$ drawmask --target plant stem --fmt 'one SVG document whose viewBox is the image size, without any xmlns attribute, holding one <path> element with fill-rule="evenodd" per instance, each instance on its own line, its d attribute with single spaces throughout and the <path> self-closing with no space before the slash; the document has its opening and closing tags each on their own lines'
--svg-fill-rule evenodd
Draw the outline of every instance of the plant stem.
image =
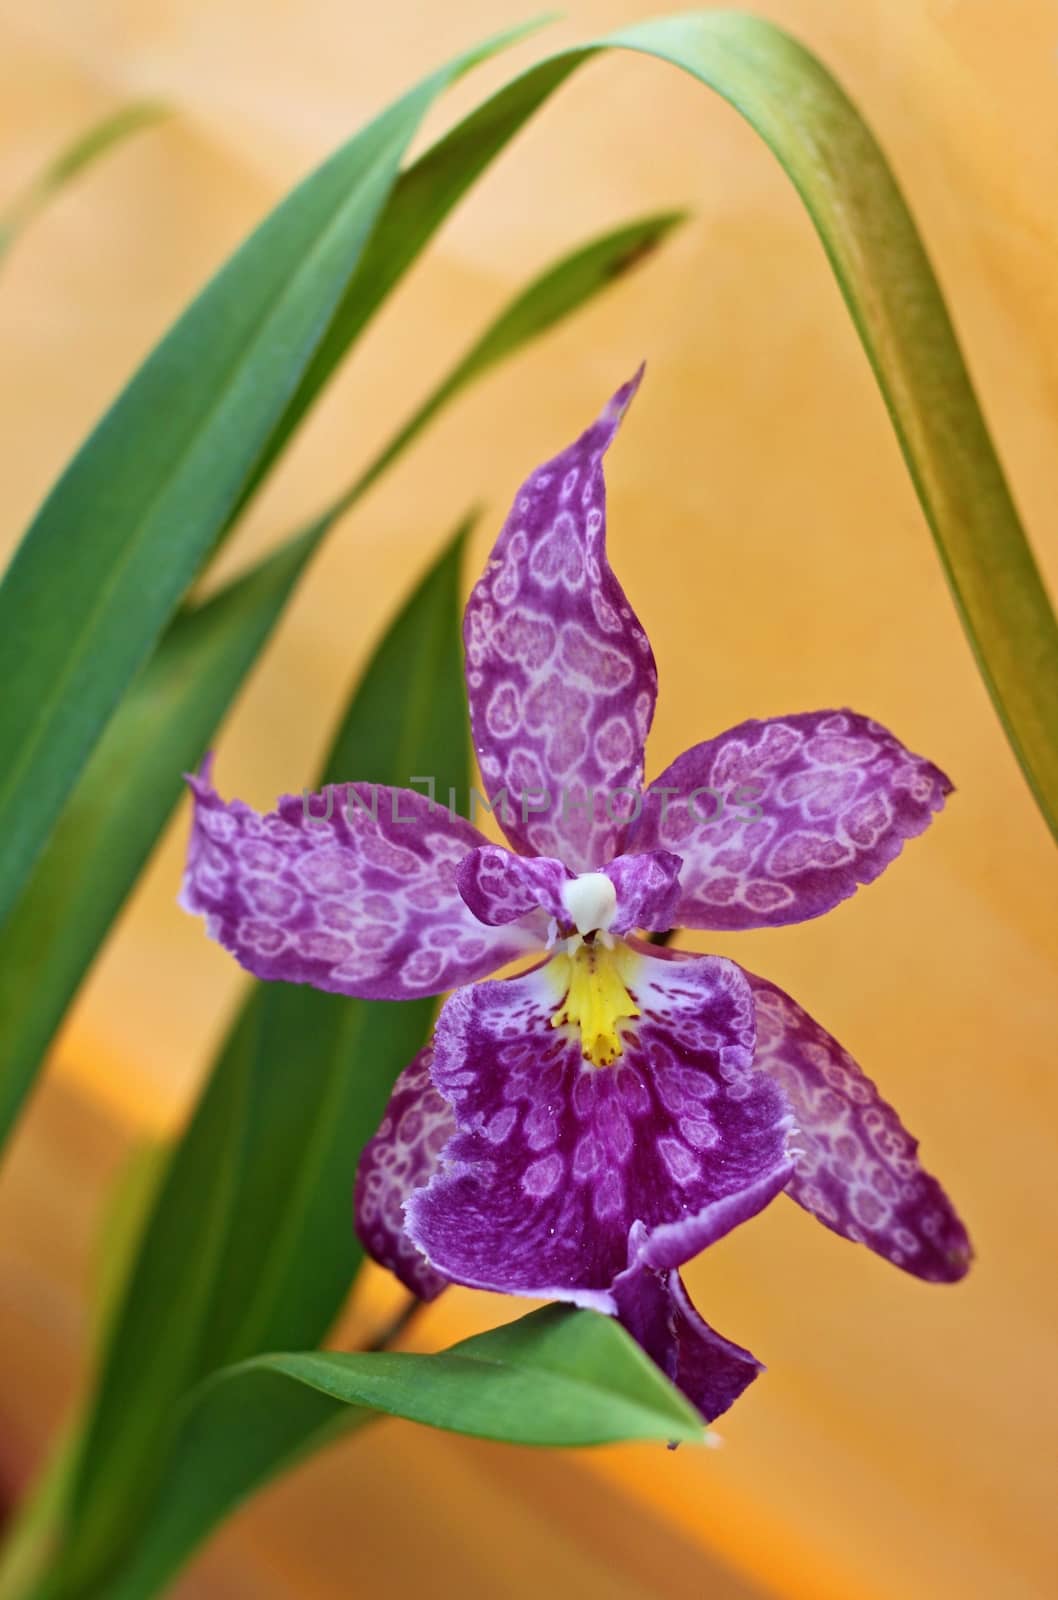
<svg viewBox="0 0 1058 1600">
<path fill-rule="evenodd" d="M 390 1321 L 383 1328 L 375 1340 L 364 1346 L 366 1353 L 374 1353 L 391 1349 L 399 1340 L 409 1326 L 428 1303 L 414 1295 L 409 1295 L 407 1300 Z"/>
</svg>

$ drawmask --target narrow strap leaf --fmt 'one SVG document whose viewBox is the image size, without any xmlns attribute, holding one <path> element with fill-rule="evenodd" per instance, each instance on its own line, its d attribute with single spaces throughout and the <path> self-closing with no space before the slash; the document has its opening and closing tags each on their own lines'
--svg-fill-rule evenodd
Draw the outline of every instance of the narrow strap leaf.
<svg viewBox="0 0 1058 1600">
<path fill-rule="evenodd" d="M 0 258 L 25 228 L 61 190 L 115 147 L 136 133 L 156 124 L 170 115 L 167 107 L 156 101 L 136 101 L 123 106 L 80 133 L 43 168 L 17 198 L 0 213 Z"/>
<path fill-rule="evenodd" d="M 0 588 L 0 786 L 0 920 L 5 918 L 103 729 L 224 526 L 291 395 L 308 367 L 355 270 L 412 137 L 435 98 L 473 62 L 506 39 L 472 52 L 436 72 L 382 113 L 293 191 L 234 255 L 156 348 L 62 475 L 24 538 Z"/>
<path fill-rule="evenodd" d="M 346 1291 L 361 1254 L 351 1229 L 350 1194 L 357 1153 L 380 1119 L 390 1086 L 431 1025 L 432 1006 L 357 1003 L 287 984 L 253 988 L 230 1032 L 187 1129 L 168 1160 L 137 1246 L 124 1292 L 109 1315 L 110 1333 L 84 1427 L 79 1466 L 68 1508 L 70 1535 L 54 1573 L 55 1592 L 72 1596 L 102 1582 L 108 1563 L 139 1523 L 168 1451 L 180 1397 L 237 1349 L 250 1354 L 280 1342 L 312 1343 L 322 1336 Z M 339 727 L 332 759 L 344 764 L 354 747 L 368 780 L 391 783 L 410 754 L 403 720 L 409 712 L 416 731 L 414 752 L 443 783 L 465 788 L 469 766 L 469 741 L 460 656 L 458 564 L 464 525 L 386 633 Z"/>
</svg>

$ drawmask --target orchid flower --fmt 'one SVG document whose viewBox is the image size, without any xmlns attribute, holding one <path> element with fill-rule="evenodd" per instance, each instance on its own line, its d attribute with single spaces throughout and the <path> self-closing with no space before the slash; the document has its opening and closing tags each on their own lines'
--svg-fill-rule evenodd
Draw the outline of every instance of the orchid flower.
<svg viewBox="0 0 1058 1600">
<path fill-rule="evenodd" d="M 718 956 L 662 949 L 642 936 L 681 928 L 731 931 L 789 924 L 827 913 L 879 874 L 944 804 L 950 781 L 876 722 L 844 709 L 752 720 L 688 750 L 644 790 L 642 761 L 658 688 L 652 648 L 606 559 L 603 456 L 639 383 L 637 373 L 579 439 L 525 482 L 466 608 L 464 635 L 472 731 L 480 769 L 509 850 L 419 791 L 350 783 L 310 798 L 286 796 L 268 817 L 215 793 L 207 766 L 191 783 L 196 803 L 183 902 L 250 973 L 352 996 L 395 1000 L 450 993 L 429 1045 L 399 1077 L 386 1117 L 359 1164 L 356 1224 L 367 1249 L 424 1299 L 451 1283 L 573 1303 L 616 1316 L 711 1421 L 760 1370 L 753 1356 L 712 1331 L 690 1304 L 677 1269 L 784 1191 L 827 1226 L 926 1280 L 955 1281 L 970 1263 L 968 1236 L 941 1188 L 918 1164 L 915 1141 L 840 1044 L 775 985 Z M 511 962 L 530 962 L 513 976 L 479 982 Z"/>
</svg>

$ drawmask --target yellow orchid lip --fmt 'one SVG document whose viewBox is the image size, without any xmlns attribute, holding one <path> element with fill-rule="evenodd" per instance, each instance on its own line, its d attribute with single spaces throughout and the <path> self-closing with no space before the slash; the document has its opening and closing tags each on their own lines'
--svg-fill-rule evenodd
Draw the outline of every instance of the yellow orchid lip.
<svg viewBox="0 0 1058 1600">
<path fill-rule="evenodd" d="M 580 1028 L 582 1055 L 594 1067 L 610 1066 L 623 1052 L 623 1043 L 619 1029 L 620 1023 L 634 1019 L 641 1014 L 630 991 L 629 982 L 639 958 L 623 941 L 612 941 L 604 935 L 584 940 L 571 940 L 565 951 L 555 957 L 551 964 L 554 981 L 563 998 L 551 1018 L 551 1026 L 572 1025 Z"/>
</svg>

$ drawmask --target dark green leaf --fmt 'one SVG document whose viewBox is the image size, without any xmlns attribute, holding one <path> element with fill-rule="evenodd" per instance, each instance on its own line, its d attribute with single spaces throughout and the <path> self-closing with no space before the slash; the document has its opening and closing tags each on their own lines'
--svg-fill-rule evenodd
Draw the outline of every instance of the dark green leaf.
<svg viewBox="0 0 1058 1600">
<path fill-rule="evenodd" d="M 367 1004 L 284 985 L 256 986 L 233 1027 L 189 1126 L 170 1159 L 117 1312 L 85 1428 L 83 1452 L 71 1503 L 71 1534 L 54 1578 L 57 1593 L 72 1596 L 94 1583 L 143 1513 L 163 1464 L 180 1396 L 233 1352 L 254 1353 L 281 1342 L 315 1343 L 338 1310 L 359 1259 L 351 1218 L 351 1191 L 358 1152 L 380 1119 L 392 1081 L 424 1039 L 432 1005 Z M 368 781 L 395 782 L 408 777 L 407 763 L 424 761 L 440 782 L 466 790 L 469 750 L 458 625 L 461 530 L 386 634 L 339 729 L 325 777 L 351 769 Z"/>
<path fill-rule="evenodd" d="M 574 1448 L 626 1440 L 701 1441 L 706 1434 L 699 1416 L 613 1319 L 591 1312 L 551 1307 L 461 1343 L 440 1355 L 315 1353 L 262 1357 L 214 1375 L 191 1398 L 159 1500 L 132 1551 L 109 1579 L 107 1600 L 149 1600 L 226 1512 L 281 1468 L 378 1412 L 477 1437 L 526 1445 Z"/>
<path fill-rule="evenodd" d="M 278 983 L 253 989 L 243 1015 L 259 1015 L 252 1071 L 247 1161 L 223 1269 L 219 1275 L 205 1340 L 209 1368 L 272 1348 L 312 1345 L 323 1337 L 347 1294 L 362 1254 L 351 1223 L 352 1184 L 359 1152 L 379 1123 L 395 1076 L 421 1046 L 429 1031 L 434 1002 L 394 1003 L 355 1001 Z M 388 630 L 337 732 L 320 783 L 359 780 L 406 785 L 412 776 L 434 776 L 439 796 L 467 793 L 470 753 L 461 650 L 459 568 L 464 528 Z"/>
<path fill-rule="evenodd" d="M 379 116 L 288 196 L 204 290 L 158 346 L 63 474 L 26 535 L 0 589 L 0 833 L 0 920 L 8 914 L 70 791 L 113 711 L 231 515 L 257 462 L 328 329 L 423 115 L 442 90 L 489 46 L 438 71 Z"/>
<path fill-rule="evenodd" d="M 134 1144 L 108 1194 L 95 1251 L 91 1301 L 94 1346 L 101 1351 L 106 1347 L 116 1313 L 122 1305 L 148 1222 L 172 1155 L 173 1143 L 162 1139 L 141 1139 Z"/>
<path fill-rule="evenodd" d="M 297 539 L 199 607 L 181 613 L 168 630 L 165 641 L 126 696 L 75 789 L 23 895 L 0 935 L 0 1014 L 5 1018 L 0 1050 L 0 1143 L 10 1132 L 46 1048 L 90 962 L 150 852 L 179 795 L 182 772 L 194 766 L 274 626 L 316 543 L 312 538 Z"/>
</svg>

